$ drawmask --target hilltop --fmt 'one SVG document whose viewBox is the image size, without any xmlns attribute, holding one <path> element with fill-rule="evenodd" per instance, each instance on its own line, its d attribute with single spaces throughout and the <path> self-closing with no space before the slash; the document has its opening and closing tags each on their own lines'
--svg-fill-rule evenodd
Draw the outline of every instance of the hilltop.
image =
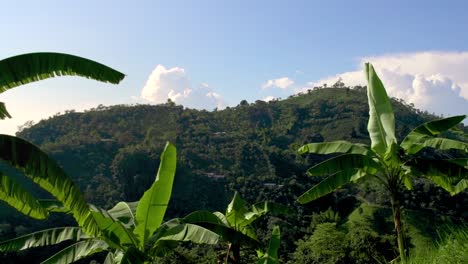
<svg viewBox="0 0 468 264">
<path fill-rule="evenodd" d="M 58 162 L 80 187 L 89 202 L 108 208 L 118 200 L 136 201 L 154 180 L 160 154 L 166 141 L 172 141 L 178 148 L 178 164 L 175 184 L 167 217 L 183 216 L 196 210 L 224 211 L 235 190 L 250 203 L 266 200 L 278 202 L 293 207 L 297 214 L 286 218 L 268 218 L 257 226 L 259 238 L 264 239 L 272 224 L 278 223 L 288 230 L 282 241 L 284 251 L 292 253 L 296 247 L 295 241 L 309 233 L 312 216 L 331 207 L 342 219 L 354 216 L 362 203 L 384 209 L 389 206 L 383 196 L 382 190 L 372 184 L 366 185 L 346 186 L 339 191 L 304 206 L 297 204 L 295 199 L 314 184 L 320 182 L 321 177 L 309 178 L 305 174 L 308 167 L 328 157 L 313 155 L 299 156 L 296 151 L 303 143 L 343 140 L 368 144 L 367 123 L 369 114 L 365 87 L 319 88 L 281 100 L 248 102 L 244 100 L 234 107 L 211 111 L 188 109 L 169 101 L 160 105 L 132 105 L 100 106 L 81 113 L 71 110 L 22 129 L 17 135 L 38 145 L 52 156 Z M 466 192 L 453 197 L 425 181 L 415 182 L 414 191 L 405 193 L 405 208 L 432 214 L 434 218 L 466 220 L 468 216 L 463 209 L 468 199 Z M 437 117 L 416 109 L 402 100 L 392 99 L 396 122 L 396 133 L 399 140 L 416 126 Z M 430 239 L 436 235 L 436 229 L 423 226 Z M 390 234 L 388 230 L 376 230 L 382 236 Z M 393 252 L 380 253 L 392 257 Z"/>
</svg>

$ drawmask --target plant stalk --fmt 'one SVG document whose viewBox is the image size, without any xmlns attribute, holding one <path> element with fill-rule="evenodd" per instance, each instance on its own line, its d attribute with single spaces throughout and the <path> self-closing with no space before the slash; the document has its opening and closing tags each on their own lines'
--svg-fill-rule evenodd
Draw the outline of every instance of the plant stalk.
<svg viewBox="0 0 468 264">
<path fill-rule="evenodd" d="M 406 259 L 406 254 L 404 242 L 404 238 L 402 229 L 401 214 L 401 206 L 399 201 L 396 197 L 397 194 L 392 194 L 392 200 L 391 198 L 392 205 L 394 222 L 395 226 L 395 230 L 397 235 L 397 241 L 400 257 L 401 263 L 406 263 L 407 257 Z"/>
</svg>

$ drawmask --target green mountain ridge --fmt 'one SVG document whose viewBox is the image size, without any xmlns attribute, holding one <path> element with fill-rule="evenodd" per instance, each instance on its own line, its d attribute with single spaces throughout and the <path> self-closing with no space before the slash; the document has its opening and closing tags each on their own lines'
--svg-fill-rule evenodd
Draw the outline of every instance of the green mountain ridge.
<svg viewBox="0 0 468 264">
<path fill-rule="evenodd" d="M 367 123 L 369 114 L 365 87 L 319 88 L 281 100 L 266 102 L 258 100 L 253 103 L 243 101 L 235 107 L 212 111 L 188 109 L 170 102 L 159 105 L 129 105 L 102 106 L 80 113 L 72 111 L 43 120 L 33 126 L 22 129 L 17 135 L 38 145 L 52 156 L 76 182 L 89 202 L 108 208 L 118 200 L 135 201 L 153 182 L 161 152 L 167 140 L 176 145 L 178 150 L 178 165 L 173 192 L 167 217 L 180 217 L 196 210 L 223 211 L 236 190 L 249 203 L 267 200 L 284 204 L 293 208 L 298 214 L 285 218 L 270 217 L 260 223 L 258 230 L 260 239 L 265 239 L 272 225 L 278 223 L 286 230 L 282 239 L 282 247 L 285 252 L 292 252 L 296 248 L 295 241 L 307 234 L 312 214 L 331 208 L 344 218 L 356 211 L 361 203 L 360 197 L 379 206 L 388 206 L 381 197 L 385 194 L 373 186 L 346 186 L 337 192 L 304 206 L 299 205 L 295 201 L 298 196 L 320 181 L 320 177 L 309 178 L 305 174 L 306 170 L 315 163 L 325 160 L 326 156 L 311 155 L 299 156 L 296 150 L 305 143 L 339 140 L 345 140 L 368 144 Z M 430 211 L 449 218 L 467 220 L 468 214 L 463 209 L 468 200 L 467 192 L 453 197 L 425 181 L 421 181 L 414 184 L 414 191 L 405 194 L 405 208 Z M 414 127 L 437 117 L 418 110 L 401 100 L 393 99 L 392 104 L 395 112 L 397 137 L 399 141 Z"/>
<path fill-rule="evenodd" d="M 243 100 L 238 106 L 210 112 L 184 108 L 171 102 L 160 105 L 139 105 L 133 106 L 119 105 L 107 107 L 101 106 L 82 113 L 71 111 L 42 121 L 32 127 L 23 129 L 18 135 L 38 145 L 53 156 L 74 179 L 92 202 L 103 206 L 112 204 L 114 199 L 135 200 L 150 185 L 156 169 L 158 156 L 166 141 L 174 142 L 179 150 L 179 176 L 190 181 L 201 178 L 208 179 L 212 182 L 226 181 L 226 186 L 231 192 L 235 189 L 242 192 L 239 182 L 248 182 L 253 175 L 271 188 L 273 184 L 284 185 L 285 181 L 303 177 L 307 167 L 325 158 L 314 156 L 302 158 L 295 152 L 303 143 L 339 140 L 346 140 L 369 144 L 367 132 L 368 108 L 364 86 L 353 88 L 330 88 L 316 89 L 305 94 L 296 95 L 284 100 L 265 102 L 259 100 L 250 104 Z M 396 115 L 397 137 L 402 141 L 402 136 L 416 126 L 435 117 L 412 108 L 400 100 L 394 100 L 393 104 Z M 297 192 L 290 197 L 295 197 L 301 192 Z M 252 203 L 247 194 L 242 194 Z"/>
</svg>

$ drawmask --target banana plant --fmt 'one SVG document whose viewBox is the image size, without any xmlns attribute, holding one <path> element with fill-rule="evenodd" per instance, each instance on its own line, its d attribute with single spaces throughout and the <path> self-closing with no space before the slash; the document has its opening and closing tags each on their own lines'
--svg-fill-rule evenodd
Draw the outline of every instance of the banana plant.
<svg viewBox="0 0 468 264">
<path fill-rule="evenodd" d="M 66 202 L 68 198 L 57 196 L 58 201 L 38 201 L 47 211 L 67 213 L 71 214 L 79 222 L 79 227 L 63 227 L 48 229 L 5 241 L 0 243 L 0 251 L 4 252 L 25 250 L 29 248 L 59 244 L 64 241 L 72 241 L 73 243 L 41 263 L 71 263 L 99 252 L 109 252 L 104 262 L 108 264 L 125 263 L 150 263 L 154 257 L 163 255 L 181 242 L 188 241 L 195 243 L 214 244 L 218 243 L 220 236 L 212 231 L 188 222 L 183 219 L 174 219 L 163 223 L 164 216 L 171 196 L 176 167 L 176 148 L 168 142 L 161 156 L 161 160 L 156 178 L 151 187 L 146 191 L 138 202 L 129 203 L 125 202 L 119 202 L 111 209 L 107 211 L 92 205 L 87 205 L 87 214 L 76 214 L 70 205 Z M 75 194 L 72 199 L 74 203 L 85 203 L 81 195 Z M 89 223 L 94 226 L 95 230 L 88 227 Z M 61 188 L 55 191 L 61 192 Z"/>
<path fill-rule="evenodd" d="M 24 84 L 57 76 L 79 76 L 113 84 L 118 84 L 126 75 L 100 63 L 73 55 L 57 53 L 29 53 L 0 60 L 0 93 Z M 64 200 L 64 204 L 73 207 L 72 213 L 79 215 L 87 214 L 87 204 L 74 202 L 77 189 L 58 166 L 36 147 L 21 139 L 5 135 L 0 135 L 0 159 L 20 170 L 42 187 L 60 198 L 69 197 Z M 49 213 L 36 199 L 11 177 L 0 171 L 0 199 L 27 216 L 38 219 L 46 219 Z M 0 101 L 0 119 L 11 118 L 4 103 Z"/>
<path fill-rule="evenodd" d="M 259 260 L 256 264 L 278 264 L 279 262 L 278 254 L 278 250 L 280 246 L 280 231 L 279 226 L 275 226 L 272 231 L 271 237 L 267 251 L 259 256 Z"/>
<path fill-rule="evenodd" d="M 465 115 L 455 116 L 425 123 L 413 129 L 399 145 L 395 136 L 395 122 L 392 107 L 384 86 L 370 63 L 365 63 L 365 74 L 368 82 L 367 91 L 369 110 L 368 130 L 371 142 L 371 146 L 341 141 L 305 144 L 297 151 L 302 154 L 310 153 L 319 154 L 339 154 L 334 157 L 313 166 L 306 172 L 311 176 L 319 176 L 328 175 L 321 182 L 314 186 L 299 197 L 298 201 L 303 204 L 310 202 L 332 192 L 345 184 L 375 178 L 387 189 L 392 206 L 398 249 L 401 261 L 405 263 L 408 252 L 404 244 L 401 217 L 401 197 L 400 189 L 403 185 L 408 189 L 412 190 L 412 181 L 417 177 L 427 177 L 454 196 L 468 187 L 468 160 L 466 156 L 468 149 L 468 143 L 441 137 L 442 132 L 453 129 L 465 119 Z M 420 151 L 425 148 L 430 148 L 440 151 L 457 150 L 463 154 L 464 158 L 445 158 L 441 159 L 424 157 Z"/>
<path fill-rule="evenodd" d="M 291 214 L 291 209 L 280 204 L 272 203 L 267 201 L 254 204 L 250 206 L 245 202 L 236 191 L 232 200 L 228 206 L 225 213 L 217 212 L 212 213 L 207 211 L 197 211 L 187 215 L 184 219 L 186 222 L 196 224 L 204 227 L 216 233 L 229 242 L 226 256 L 226 260 L 230 260 L 231 263 L 240 263 L 240 250 L 241 246 L 247 246 L 257 250 L 259 255 L 263 254 L 254 228 L 252 224 L 257 220 L 268 213 L 281 214 Z M 232 251 L 232 257 L 229 256 Z"/>
</svg>

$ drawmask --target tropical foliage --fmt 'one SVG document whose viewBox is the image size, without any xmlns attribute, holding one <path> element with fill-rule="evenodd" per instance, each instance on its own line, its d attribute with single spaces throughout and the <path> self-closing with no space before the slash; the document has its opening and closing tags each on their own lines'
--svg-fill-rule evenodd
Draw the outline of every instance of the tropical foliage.
<svg viewBox="0 0 468 264">
<path fill-rule="evenodd" d="M 398 239 L 398 246 L 401 260 L 405 262 L 407 253 L 404 243 L 401 215 L 402 198 L 400 189 L 402 185 L 408 189 L 412 189 L 414 178 L 422 176 L 427 177 L 453 195 L 462 191 L 467 187 L 468 174 L 466 154 L 468 150 L 468 144 L 457 140 L 439 137 L 442 133 L 455 127 L 464 120 L 466 116 L 456 116 L 429 122 L 419 126 L 410 132 L 398 146 L 395 131 L 395 119 L 391 104 L 384 87 L 371 64 L 367 63 L 364 68 L 368 83 L 367 91 L 369 107 L 369 117 L 368 128 L 371 146 L 341 141 L 307 144 L 299 149 L 299 153 L 330 154 L 340 154 L 310 168 L 307 172 L 309 176 L 329 175 L 329 176 L 299 197 L 298 201 L 303 204 L 319 198 L 335 190 L 348 182 L 355 182 L 374 178 L 384 185 L 389 194 L 393 209 L 395 228 Z M 432 148 L 440 151 L 459 150 L 463 152 L 465 157 L 450 157 L 438 158 L 437 156 L 428 158 L 423 155 L 419 155 L 424 148 Z"/>
<path fill-rule="evenodd" d="M 20 85 L 61 75 L 75 75 L 116 84 L 124 78 L 123 74 L 102 64 L 83 58 L 67 54 L 55 53 L 32 53 L 11 57 L 0 61 L 0 93 Z M 87 205 L 76 197 L 77 189 L 73 183 L 65 177 L 63 170 L 59 167 L 41 151 L 37 147 L 22 139 L 5 135 L 0 135 L 1 154 L 0 159 L 19 170 L 64 203 L 79 220 L 85 219 Z M 0 198 L 24 214 L 37 219 L 45 219 L 49 213 L 39 203 L 12 178 L 0 172 L 2 183 L 0 190 Z M 6 108 L 4 103 L 0 103 L 0 118 L 11 117 Z M 85 226 L 86 230 L 92 233 L 91 226 Z"/>
<path fill-rule="evenodd" d="M 57 53 L 44 52 L 42 53 L 36 53 L 24 54 L 4 59 L 0 61 L 0 94 L 12 88 L 25 84 L 57 76 L 78 76 L 92 79 L 103 82 L 107 82 L 117 84 L 124 78 L 123 74 L 109 67 L 94 61 L 73 55 Z M 0 118 L 3 119 L 7 117 L 12 118 L 6 109 L 4 102 L 0 104 Z"/>
<path fill-rule="evenodd" d="M 143 263 L 151 260 L 154 256 L 162 255 L 173 247 L 179 242 L 186 241 L 197 243 L 216 244 L 220 236 L 204 228 L 185 222 L 181 219 L 175 219 L 162 223 L 170 198 L 176 166 L 176 149 L 169 142 L 161 156 L 161 161 L 156 179 L 150 189 L 146 191 L 138 203 L 119 202 L 116 206 L 108 211 L 90 205 L 86 215 L 73 215 L 81 227 L 66 227 L 49 229 L 16 238 L 0 243 L 0 251 L 6 252 L 23 250 L 35 247 L 54 245 L 66 241 L 74 242 L 42 263 L 71 263 L 99 252 L 109 251 L 105 263 Z M 64 203 L 61 209 L 55 208 L 51 211 L 68 212 L 72 213 L 71 206 Z M 74 202 L 85 202 L 80 196 L 75 196 Z M 95 229 L 90 228 L 92 224 Z M 62 197 L 61 201 L 66 201 Z"/>
<path fill-rule="evenodd" d="M 184 218 L 185 221 L 203 226 L 222 236 L 225 240 L 229 242 L 226 259 L 233 263 L 240 263 L 240 250 L 241 246 L 248 246 L 257 250 L 261 260 L 266 261 L 273 261 L 278 258 L 274 253 L 277 249 L 279 241 L 279 227 L 275 227 L 272 232 L 272 239 L 270 242 L 269 252 L 263 253 L 260 247 L 253 223 L 258 220 L 267 213 L 284 214 L 291 213 L 290 209 L 282 205 L 269 202 L 261 202 L 248 207 L 246 201 L 242 199 L 236 191 L 231 202 L 228 206 L 224 215 L 220 212 L 197 211 L 190 214 Z M 232 257 L 230 254 L 232 251 Z"/>
<path fill-rule="evenodd" d="M 385 199 L 386 187 L 377 177 L 368 175 L 358 179 L 356 185 L 342 185 L 340 189 L 305 205 L 295 202 L 297 195 L 331 177 L 328 170 L 316 169 L 312 178 L 306 177 L 305 172 L 310 165 L 325 163 L 330 157 L 349 154 L 349 163 L 365 165 L 367 174 L 384 177 L 371 166 L 386 164 L 374 149 L 366 126 L 370 113 L 382 111 L 380 107 L 374 111 L 363 103 L 367 96 L 366 86 L 346 87 L 341 82 L 331 86 L 318 87 L 284 100 L 241 102 L 238 106 L 210 112 L 184 108 L 169 101 L 163 105 L 102 106 L 80 113 L 70 110 L 37 123 L 27 122 L 17 135 L 26 140 L 8 136 L 2 137 L 0 176 L 0 197 L 27 215 L 49 221 L 37 221 L 23 216 L 0 204 L 0 240 L 10 239 L 0 257 L 1 263 L 34 263 L 42 261 L 71 261 L 93 255 L 79 263 L 94 260 L 99 262 L 152 261 L 158 263 L 212 263 L 216 262 L 267 263 L 384 263 L 394 259 L 398 252 L 396 232 L 392 228 L 393 217 L 391 199 Z M 468 130 L 455 118 L 449 132 L 441 132 L 429 122 L 437 117 L 416 109 L 402 100 L 388 98 L 395 113 L 394 138 L 398 144 L 397 159 L 404 163 L 405 179 L 409 179 L 412 189 L 398 188 L 400 206 L 406 208 L 401 213 L 405 245 L 413 254 L 436 245 L 438 227 L 451 223 L 456 226 L 468 219 L 465 211 L 468 192 L 463 191 L 464 179 L 444 180 L 433 175 L 434 169 L 423 169 L 428 160 L 447 160 L 457 165 L 466 166 L 466 149 L 453 148 Z M 171 196 L 171 207 L 165 207 L 163 202 L 153 209 L 152 203 L 126 202 L 121 201 L 153 200 L 146 193 L 169 182 L 165 180 L 155 183 L 154 172 L 165 161 L 158 155 L 166 149 L 165 141 L 176 142 L 178 149 L 177 171 L 170 188 L 160 192 L 158 203 Z M 323 155 L 307 150 L 307 155 L 299 156 L 295 150 L 306 142 L 312 150 L 321 143 L 323 147 L 333 149 Z M 274 203 L 284 204 L 290 211 L 282 217 L 275 217 Z M 430 182 L 429 177 L 435 181 L 457 195 L 453 196 Z M 448 168 L 441 163 L 430 162 L 439 170 Z M 144 218 L 146 209 L 158 217 Z M 385 136 L 391 138 L 391 127 L 385 127 Z M 417 128 L 420 123 L 428 123 L 426 127 Z M 229 199 L 234 193 L 234 197 L 226 210 Z M 463 254 L 456 254 L 455 258 L 463 259 Z M 461 249 L 460 243 L 449 243 Z M 364 162 L 358 155 L 369 157 Z M 146 227 L 139 225 L 148 219 Z M 279 242 L 279 226 L 282 230 Z M 69 195 L 74 197 L 66 203 Z M 27 151 L 18 151 L 18 146 Z"/>
</svg>

